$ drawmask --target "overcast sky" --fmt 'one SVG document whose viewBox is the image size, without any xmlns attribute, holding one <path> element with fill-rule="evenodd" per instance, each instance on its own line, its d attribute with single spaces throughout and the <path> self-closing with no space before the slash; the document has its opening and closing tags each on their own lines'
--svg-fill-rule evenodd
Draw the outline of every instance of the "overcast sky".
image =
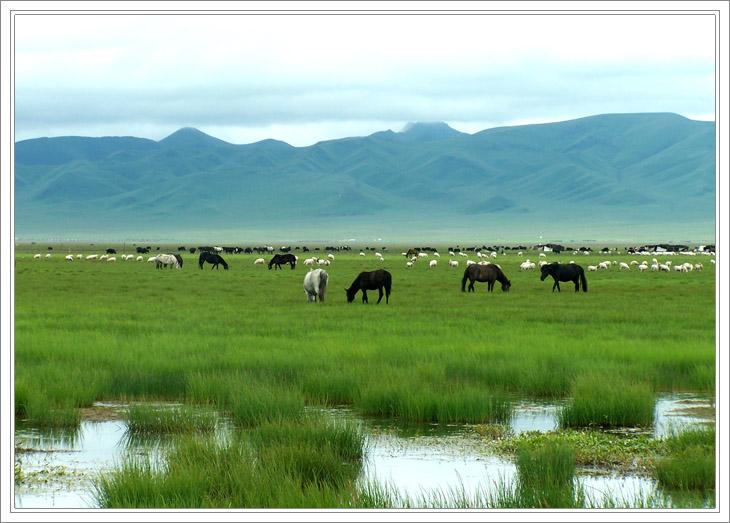
<svg viewBox="0 0 730 523">
<path fill-rule="evenodd" d="M 188 125 L 236 145 L 274 137 L 300 147 L 347 136 L 363 136 L 386 129 L 400 131 L 410 121 L 444 121 L 459 131 L 470 133 L 497 126 L 567 120 L 596 114 L 634 112 L 674 112 L 692 119 L 715 120 L 715 18 L 707 14 L 612 13 L 560 14 L 556 11 L 549 14 L 396 14 L 366 15 L 268 14 L 38 14 L 17 14 L 14 18 L 15 141 L 45 136 L 135 136 L 159 140 Z"/>
</svg>

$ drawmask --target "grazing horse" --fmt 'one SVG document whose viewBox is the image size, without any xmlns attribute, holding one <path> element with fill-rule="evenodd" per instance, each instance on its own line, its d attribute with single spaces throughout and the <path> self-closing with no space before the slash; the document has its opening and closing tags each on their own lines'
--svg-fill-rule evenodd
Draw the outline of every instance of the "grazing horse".
<svg viewBox="0 0 730 523">
<path fill-rule="evenodd" d="M 173 266 L 180 270 L 180 264 L 177 258 L 172 254 L 158 254 L 155 261 L 157 270 L 163 265 L 169 265 L 171 269 Z"/>
<path fill-rule="evenodd" d="M 417 256 L 419 253 L 418 249 L 412 248 L 406 252 L 406 257 L 415 256 Z"/>
<path fill-rule="evenodd" d="M 581 285 L 584 292 L 587 292 L 587 283 L 583 268 L 579 265 L 572 263 L 563 265 L 556 261 L 552 263 L 541 266 L 541 281 L 544 281 L 548 276 L 552 276 L 554 280 L 553 293 L 556 288 L 560 292 L 559 282 L 562 281 L 564 282 L 571 281 L 575 284 L 575 292 L 579 292 Z"/>
<path fill-rule="evenodd" d="M 295 267 L 296 263 L 296 259 L 295 255 L 291 254 L 277 254 L 269 261 L 268 268 L 270 269 L 274 266 L 279 269 L 281 269 L 281 264 L 290 263 L 292 271 Z"/>
<path fill-rule="evenodd" d="M 467 278 L 470 281 L 468 291 L 474 293 L 474 285 L 475 281 L 484 282 L 488 282 L 488 291 L 492 292 L 494 287 L 495 281 L 499 281 L 503 292 L 508 292 L 511 286 L 511 282 L 497 265 L 493 264 L 482 265 L 476 264 L 471 264 L 465 269 L 461 284 L 462 292 L 465 291 Z"/>
<path fill-rule="evenodd" d="M 323 269 L 312 269 L 305 275 L 303 284 L 305 293 L 307 296 L 307 302 L 316 302 L 318 298 L 320 302 L 325 302 L 325 294 L 328 281 L 328 273 Z"/>
<path fill-rule="evenodd" d="M 383 289 L 385 289 L 386 303 L 387 305 L 391 289 L 391 275 L 388 271 L 381 269 L 369 272 L 363 271 L 358 275 L 349 288 L 345 289 L 348 303 L 352 302 L 357 292 L 361 290 L 363 303 L 368 303 L 366 291 L 378 289 L 379 293 L 378 304 L 382 300 L 383 294 Z"/>
<path fill-rule="evenodd" d="M 178 268 L 181 269 L 183 265 L 183 260 L 180 254 L 176 253 L 173 254 L 173 255 L 177 260 L 179 265 Z"/>
<path fill-rule="evenodd" d="M 220 255 L 216 254 L 206 251 L 202 251 L 199 257 L 199 266 L 202 271 L 205 262 L 211 263 L 212 265 L 211 269 L 216 268 L 217 270 L 219 264 L 223 265 L 224 269 L 228 270 L 228 265 Z"/>
</svg>

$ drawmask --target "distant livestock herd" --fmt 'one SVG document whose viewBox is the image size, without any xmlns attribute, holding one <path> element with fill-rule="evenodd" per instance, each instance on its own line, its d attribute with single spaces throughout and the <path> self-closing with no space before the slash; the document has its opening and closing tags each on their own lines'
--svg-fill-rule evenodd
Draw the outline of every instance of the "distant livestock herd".
<svg viewBox="0 0 730 523">
<path fill-rule="evenodd" d="M 684 263 L 673 265 L 671 260 L 661 262 L 654 256 L 651 266 L 647 260 L 640 262 L 634 259 L 630 263 L 607 260 L 594 265 L 587 265 L 587 272 L 605 271 L 617 266 L 619 271 L 631 271 L 634 267 L 640 272 L 650 271 L 655 272 L 684 272 L 699 271 L 703 269 L 703 263 Z M 558 281 L 574 281 L 577 293 L 579 288 L 578 273 L 584 291 L 587 291 L 583 269 L 572 260 L 566 265 L 555 262 L 549 265 L 546 260 L 540 259 L 537 264 L 527 259 L 519 265 L 521 271 L 540 269 L 542 274 L 541 281 L 548 276 L 555 278 L 554 289 L 560 290 Z M 310 266 L 310 271 L 305 275 L 304 288 L 308 301 L 324 301 L 328 276 L 324 270 L 313 266 L 329 266 L 335 259 L 334 254 L 328 254 L 326 258 L 311 257 L 304 260 L 304 265 Z M 366 289 L 378 289 L 381 299 L 385 288 L 386 304 L 390 293 L 390 274 L 380 269 L 371 273 L 362 272 L 347 291 L 348 301 L 353 301 L 355 291 L 363 290 L 363 301 L 367 302 Z M 473 290 L 474 273 L 470 269 L 472 265 L 485 266 L 492 265 L 497 273 L 486 280 L 481 278 L 477 281 L 490 281 L 488 289 L 490 292 L 496 277 L 502 284 L 502 291 L 509 291 L 510 283 L 503 274 L 499 265 L 486 260 L 477 262 L 467 259 L 462 287 L 462 291 L 468 276 L 473 280 L 469 290 Z M 184 263 L 180 254 L 165 253 L 147 258 L 147 263 L 155 263 L 158 269 L 166 265 L 180 269 Z M 299 258 L 292 254 L 275 254 L 267 266 L 281 269 L 281 264 L 290 264 L 293 270 Z M 200 253 L 199 265 L 202 270 L 205 262 L 213 264 L 213 268 L 217 268 L 220 262 L 226 270 L 228 266 L 219 254 L 214 254 L 206 250 Z M 91 254 L 86 256 L 69 254 L 64 257 L 66 261 L 82 260 L 116 262 L 117 256 Z M 410 251 L 401 254 L 407 259 L 405 268 L 411 268 L 420 259 L 426 259 L 430 256 L 426 253 Z M 122 254 L 120 260 L 143 262 L 144 258 L 140 255 Z M 565 279 L 557 276 L 556 270 L 575 272 L 576 276 Z M 438 266 L 439 252 L 432 252 L 434 259 L 428 260 L 429 269 Z M 497 252 L 484 253 L 476 252 L 478 258 L 497 259 Z M 267 261 L 263 258 L 256 258 L 253 265 L 264 265 Z M 448 262 L 449 267 L 459 267 L 459 260 L 453 259 Z M 375 250 L 374 255 L 380 262 L 384 261 L 382 253 Z M 458 253 L 449 250 L 448 255 L 455 258 Z M 538 258 L 547 258 L 546 253 L 540 252 Z M 469 258 L 464 252 L 458 252 L 459 256 Z M 36 254 L 33 259 L 41 259 L 41 254 Z M 378 276 L 377 282 L 371 281 L 374 276 Z M 359 256 L 366 257 L 365 253 L 360 251 Z M 52 254 L 48 253 L 45 258 L 50 259 Z M 518 251 L 517 256 L 522 257 L 523 253 Z M 710 263 L 715 263 L 715 259 L 710 259 Z M 576 267 L 574 271 L 568 267 Z"/>
</svg>

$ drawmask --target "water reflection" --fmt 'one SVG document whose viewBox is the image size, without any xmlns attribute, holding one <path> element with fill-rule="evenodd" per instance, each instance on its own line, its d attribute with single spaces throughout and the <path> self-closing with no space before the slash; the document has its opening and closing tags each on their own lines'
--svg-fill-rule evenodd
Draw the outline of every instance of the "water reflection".
<svg viewBox="0 0 730 523">
<path fill-rule="evenodd" d="M 412 499 L 419 499 L 430 492 L 449 492 L 454 488 L 468 492 L 489 490 L 512 481 L 517 473 L 511 462 L 485 454 L 480 439 L 474 437 L 473 427 L 456 424 L 405 424 L 383 419 L 359 418 L 349 409 L 326 409 L 329 416 L 359 422 L 367 435 L 368 458 L 364 467 L 363 478 L 392 486 Z M 115 469 L 129 456 L 149 456 L 156 461 L 174 442 L 174 436 L 140 436 L 129 433 L 124 422 L 118 419 L 107 421 L 83 421 L 77 431 L 42 430 L 18 424 L 15 431 L 16 462 L 20 465 L 22 482 L 15 489 L 15 506 L 20 509 L 51 508 L 93 508 L 93 481 L 98 475 Z M 656 437 L 663 437 L 683 426 L 714 420 L 714 406 L 711 399 L 689 394 L 662 395 L 656 402 L 656 417 L 653 432 Z M 648 478 L 590 474 L 585 473 L 578 476 L 588 498 L 601 500 L 604 495 L 612 495 L 616 499 L 645 499 L 655 491 L 655 482 Z M 528 431 L 547 432 L 558 428 L 557 413 L 563 403 L 536 401 L 517 401 L 509 425 L 516 434 Z M 233 433 L 233 427 L 221 418 L 216 424 L 215 436 L 225 439 Z"/>
</svg>

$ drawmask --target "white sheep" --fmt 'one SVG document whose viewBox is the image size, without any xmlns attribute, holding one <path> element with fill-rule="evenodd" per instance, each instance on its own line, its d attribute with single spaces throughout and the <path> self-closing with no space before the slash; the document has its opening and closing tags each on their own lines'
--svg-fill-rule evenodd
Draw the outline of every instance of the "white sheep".
<svg viewBox="0 0 730 523">
<path fill-rule="evenodd" d="M 265 264 L 265 262 L 264 258 L 258 258 L 254 260 L 254 264 Z M 305 263 L 306 265 L 306 261 L 305 259 Z"/>
<path fill-rule="evenodd" d="M 457 260 L 450 260 L 449 262 L 449 266 L 454 267 L 458 267 L 459 263 Z"/>
<path fill-rule="evenodd" d="M 625 269 L 630 271 L 631 270 L 629 265 L 623 262 L 622 261 L 619 265 L 619 270 Z"/>
<path fill-rule="evenodd" d="M 431 260 L 429 263 L 429 268 L 436 267 L 437 265 L 437 260 Z"/>
<path fill-rule="evenodd" d="M 73 255 L 68 255 L 64 258 L 69 261 L 73 261 L 74 259 Z"/>
</svg>

